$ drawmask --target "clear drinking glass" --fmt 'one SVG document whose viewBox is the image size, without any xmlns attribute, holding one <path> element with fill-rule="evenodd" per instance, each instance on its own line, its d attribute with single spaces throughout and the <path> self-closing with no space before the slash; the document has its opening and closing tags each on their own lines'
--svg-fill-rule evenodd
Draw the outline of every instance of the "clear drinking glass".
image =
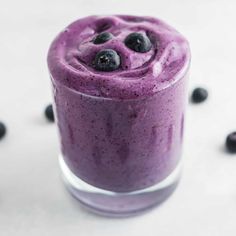
<svg viewBox="0 0 236 236">
<path fill-rule="evenodd" d="M 166 199 L 174 190 L 178 181 L 180 170 L 180 161 L 183 137 L 187 74 L 184 74 L 177 82 L 147 98 L 130 100 L 119 100 L 95 97 L 80 93 L 57 82 L 52 77 L 55 103 L 54 109 L 59 130 L 61 145 L 60 164 L 65 182 L 69 190 L 80 202 L 96 211 L 117 215 L 129 215 L 150 208 Z"/>
<path fill-rule="evenodd" d="M 186 99 L 187 101 L 186 91 L 190 59 L 189 49 L 186 40 L 173 29 L 157 19 L 125 16 L 115 16 L 106 18 L 92 17 L 85 18 L 72 24 L 56 38 L 50 49 L 48 58 L 54 98 L 54 110 L 60 138 L 61 150 L 59 161 L 66 186 L 72 195 L 88 208 L 100 214 L 119 216 L 125 216 L 138 213 L 159 204 L 169 197 L 177 185 L 180 174 Z M 115 72 L 106 80 L 107 72 L 99 73 L 84 62 L 93 60 L 91 54 L 99 47 L 112 47 L 117 44 L 122 62 L 131 65 L 136 59 L 139 66 L 145 72 L 145 76 L 135 69 Z M 93 79 L 98 75 L 97 84 L 110 82 L 128 83 L 126 78 L 120 79 L 127 72 L 132 76 L 129 81 L 140 88 L 155 84 L 155 91 L 136 98 L 129 98 L 109 97 L 83 92 L 79 88 L 89 86 L 90 91 L 103 89 L 95 86 Z M 133 52 L 124 45 L 125 29 L 128 33 L 140 29 L 141 26 L 155 32 L 158 43 L 153 44 L 153 48 L 160 47 L 155 51 L 151 51 L 146 54 Z M 101 22 L 113 33 L 113 37 L 106 44 L 97 46 L 86 38 L 94 34 L 95 29 L 101 31 Z M 153 40 L 153 36 L 148 31 L 147 35 Z M 148 63 L 139 64 L 148 58 Z M 123 26 L 124 32 L 116 28 Z M 124 57 L 127 53 L 131 53 L 131 57 Z M 150 52 L 155 56 L 149 57 Z M 145 21 L 149 23 L 139 23 Z M 82 49 L 78 48 L 82 44 Z M 111 89 L 116 87 L 112 85 Z"/>
</svg>

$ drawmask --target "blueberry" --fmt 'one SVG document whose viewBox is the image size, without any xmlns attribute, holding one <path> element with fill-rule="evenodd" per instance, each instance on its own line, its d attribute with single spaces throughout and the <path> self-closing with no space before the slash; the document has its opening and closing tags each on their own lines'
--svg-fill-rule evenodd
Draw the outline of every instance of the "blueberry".
<svg viewBox="0 0 236 236">
<path fill-rule="evenodd" d="M 0 139 L 1 139 L 5 136 L 6 132 L 6 127 L 4 123 L 2 122 L 0 122 Z"/>
<path fill-rule="evenodd" d="M 119 68 L 120 64 L 120 57 L 117 52 L 111 49 L 105 49 L 98 52 L 95 57 L 94 64 L 96 70 L 101 71 L 107 71 L 105 72 L 113 71 Z"/>
<path fill-rule="evenodd" d="M 236 153 L 236 132 L 233 132 L 229 134 L 226 139 L 226 147 L 228 151 L 232 153 Z"/>
<path fill-rule="evenodd" d="M 150 39 L 146 36 L 140 33 L 130 33 L 126 38 L 124 42 L 127 47 L 136 52 L 143 53 L 147 52 L 151 49 L 152 45 Z"/>
<path fill-rule="evenodd" d="M 93 43 L 96 44 L 102 44 L 110 40 L 111 38 L 112 40 L 113 35 L 111 33 L 107 32 L 104 32 L 99 34 L 93 39 Z"/>
<path fill-rule="evenodd" d="M 196 103 L 200 103 L 206 100 L 208 96 L 208 91 L 206 89 L 202 88 L 198 87 L 200 88 L 195 88 L 193 91 L 191 99 L 192 99 L 192 102 Z"/>
<path fill-rule="evenodd" d="M 51 104 L 47 106 L 45 110 L 45 115 L 46 117 L 49 121 L 54 122 L 54 117 L 53 108 Z"/>
</svg>

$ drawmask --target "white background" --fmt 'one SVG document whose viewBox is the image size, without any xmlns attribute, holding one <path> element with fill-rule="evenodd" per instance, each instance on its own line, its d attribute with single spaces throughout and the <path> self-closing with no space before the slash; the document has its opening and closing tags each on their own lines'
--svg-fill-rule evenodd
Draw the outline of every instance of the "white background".
<svg viewBox="0 0 236 236">
<path fill-rule="evenodd" d="M 0 142 L 0 235 L 35 236 L 69 236 L 73 235 L 86 236 L 197 236 L 236 236 L 236 156 L 225 153 L 223 144 L 227 133 L 236 129 L 236 29 L 236 0 L 230 0 L 178 0 L 142 0 L 41 0 L 35 1 L 31 0 L 9 1 L 0 0 L 0 120 L 5 121 L 9 131 L 5 139 Z M 199 105 L 189 104 L 185 136 L 184 171 L 182 180 L 177 190 L 167 202 L 152 211 L 137 217 L 122 219 L 103 218 L 89 213 L 81 208 L 64 189 L 60 177 L 57 156 L 59 150 L 55 124 L 48 123 L 43 116 L 44 106 L 51 102 L 50 84 L 46 64 L 46 55 L 48 47 L 54 36 L 70 22 L 82 16 L 93 14 L 114 14 L 112 13 L 147 15 L 160 17 L 175 27 L 189 39 L 192 51 L 192 64 L 189 91 L 198 84 L 209 88 L 210 96 L 206 103 Z"/>
</svg>

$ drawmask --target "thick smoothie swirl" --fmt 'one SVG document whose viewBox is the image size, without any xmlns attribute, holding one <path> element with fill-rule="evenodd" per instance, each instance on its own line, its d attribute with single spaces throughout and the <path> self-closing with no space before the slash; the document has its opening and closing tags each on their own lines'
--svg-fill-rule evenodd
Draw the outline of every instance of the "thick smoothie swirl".
<svg viewBox="0 0 236 236">
<path fill-rule="evenodd" d="M 56 78 L 57 81 L 70 88 L 88 95 L 106 98 L 129 99 L 148 96 L 169 86 L 183 76 L 187 69 L 190 57 L 188 44 L 185 38 L 175 30 L 163 22 L 157 19 L 149 17 L 117 16 L 91 16 L 79 20 L 71 24 L 62 32 L 58 36 L 51 45 L 48 56 L 48 63 L 52 78 Z M 94 66 L 94 61 L 98 51 L 112 49 L 120 56 L 120 66 L 115 70 L 106 72 L 97 70 Z M 125 44 L 125 40 L 131 33 L 140 33 L 149 39 L 151 43 L 151 48 L 146 52 L 137 52 L 129 48 Z M 94 39 L 103 32 L 109 33 L 111 37 L 103 43 L 95 43 Z"/>
</svg>

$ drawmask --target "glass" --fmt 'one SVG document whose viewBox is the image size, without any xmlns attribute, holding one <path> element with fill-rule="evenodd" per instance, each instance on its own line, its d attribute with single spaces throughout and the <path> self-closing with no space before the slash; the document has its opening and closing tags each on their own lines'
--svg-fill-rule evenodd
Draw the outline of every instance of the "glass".
<svg viewBox="0 0 236 236">
<path fill-rule="evenodd" d="M 148 209 L 162 202 L 169 197 L 176 187 L 179 179 L 181 166 L 180 162 L 183 138 L 185 105 L 186 105 L 186 88 L 188 76 L 187 66 L 175 82 L 148 97 L 129 100 L 122 100 L 97 97 L 84 94 L 69 88 L 52 78 L 54 101 L 54 109 L 59 132 L 61 147 L 60 164 L 65 183 L 71 194 L 86 207 L 100 214 L 119 216 L 125 216 L 135 214 Z"/>
</svg>

